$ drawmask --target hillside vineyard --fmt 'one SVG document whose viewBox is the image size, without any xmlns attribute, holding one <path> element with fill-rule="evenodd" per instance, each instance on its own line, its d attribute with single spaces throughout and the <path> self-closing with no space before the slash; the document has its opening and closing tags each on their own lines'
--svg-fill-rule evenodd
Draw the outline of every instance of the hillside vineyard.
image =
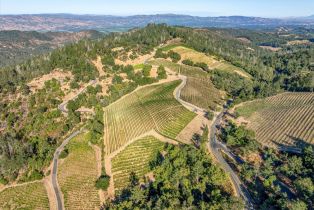
<svg viewBox="0 0 314 210">
<path fill-rule="evenodd" d="M 150 23 L 146 26 L 116 33 L 85 32 L 70 33 L 7 31 L 2 38 L 12 45 L 31 42 L 17 50 L 0 56 L 4 58 L 0 72 L 0 209 L 217 209 L 254 209 L 311 210 L 313 205 L 314 171 L 314 70 L 314 31 L 308 27 L 294 26 L 277 28 L 241 29 L 193 28 Z M 35 55 L 24 55 L 33 48 Z M 65 46 L 54 47 L 57 42 Z M 14 39 L 10 39 L 9 34 L 13 34 Z M 57 39 L 66 36 L 66 40 Z"/>
</svg>

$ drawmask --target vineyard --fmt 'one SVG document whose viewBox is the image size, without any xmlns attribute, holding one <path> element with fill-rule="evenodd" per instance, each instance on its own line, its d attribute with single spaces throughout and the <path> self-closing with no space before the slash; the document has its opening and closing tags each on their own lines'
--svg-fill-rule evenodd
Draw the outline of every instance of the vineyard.
<svg viewBox="0 0 314 210">
<path fill-rule="evenodd" d="M 231 64 L 225 61 L 219 60 L 215 57 L 213 56 L 209 56 L 203 53 L 198 52 L 190 48 L 185 47 L 181 46 L 179 46 L 172 49 L 173 51 L 179 53 L 181 56 L 183 61 L 187 59 L 191 60 L 195 63 L 200 62 L 206 63 L 208 65 L 209 69 L 216 69 L 225 71 L 234 72 L 244 77 L 248 78 L 252 77 L 242 69 Z"/>
<path fill-rule="evenodd" d="M 309 143 L 314 143 L 314 93 L 283 93 L 275 96 L 249 103 L 237 108 L 236 111 L 238 115 L 246 117 L 249 121 L 248 127 L 256 131 L 256 138 L 261 142 L 268 145 L 289 145 L 296 146 L 300 143 L 304 142 Z"/>
<path fill-rule="evenodd" d="M 190 77 L 188 77 L 186 86 L 182 89 L 181 96 L 183 100 L 193 104 L 204 109 L 208 109 L 209 107 L 215 110 L 217 105 L 221 105 L 223 104 L 223 100 L 221 94 L 218 89 L 216 89 L 209 79 L 202 79 Z"/>
<path fill-rule="evenodd" d="M 124 99 L 112 104 L 105 108 L 104 113 L 104 119 L 105 127 L 104 138 L 106 154 L 110 154 L 132 139 L 153 129 L 165 136 L 174 139 L 180 132 L 196 115 L 185 108 L 177 101 L 175 99 L 173 95 L 174 89 L 179 85 L 181 81 L 175 81 L 159 85 L 155 85 L 147 87 L 132 93 L 124 98 Z"/>
<path fill-rule="evenodd" d="M 112 159 L 112 169 L 114 182 L 115 190 L 119 191 L 125 187 L 129 184 L 129 177 L 131 172 L 133 172 L 140 178 L 140 182 L 144 181 L 143 176 L 149 172 L 149 163 L 155 156 L 159 150 L 163 148 L 164 143 L 155 138 L 156 137 L 148 136 L 143 138 L 136 141 L 128 146 L 121 152 Z"/>
<path fill-rule="evenodd" d="M 183 74 L 183 75 L 187 76 L 187 82 L 186 86 L 182 89 L 181 93 L 181 97 L 183 100 L 196 105 L 197 106 L 204 109 L 208 109 L 209 107 L 213 108 L 223 104 L 223 93 L 214 87 L 210 79 L 208 74 L 199 68 L 184 65 L 176 64 L 170 61 L 163 59 L 157 59 L 149 62 L 154 65 L 162 65 L 168 68 L 177 73 Z"/>
<path fill-rule="evenodd" d="M 35 182 L 37 183 L 32 183 L 14 187 L 8 188 L 1 192 L 0 193 L 0 209 L 33 209 L 38 210 L 49 209 L 49 202 L 46 190 L 42 182 Z"/>
<path fill-rule="evenodd" d="M 99 196 L 98 191 L 95 187 L 95 183 L 97 178 L 98 178 L 96 156 L 94 151 L 92 147 L 88 145 L 88 134 L 83 134 L 71 140 L 67 147 L 69 151 L 69 155 L 63 160 L 61 160 L 60 165 L 58 171 L 58 175 L 59 185 L 64 196 L 65 208 L 68 209 L 98 209 L 100 204 Z"/>
</svg>

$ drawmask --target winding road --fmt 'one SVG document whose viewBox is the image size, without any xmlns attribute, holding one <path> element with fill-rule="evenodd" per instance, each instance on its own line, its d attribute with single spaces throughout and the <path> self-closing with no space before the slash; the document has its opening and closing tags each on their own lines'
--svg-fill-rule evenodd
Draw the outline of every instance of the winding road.
<svg viewBox="0 0 314 210">
<path fill-rule="evenodd" d="M 51 177 L 51 181 L 57 204 L 57 210 L 63 210 L 64 208 L 63 204 L 64 204 L 62 197 L 62 193 L 58 184 L 57 178 L 58 164 L 59 155 L 67 144 L 72 139 L 82 132 L 81 130 L 78 130 L 73 132 L 70 136 L 65 139 L 62 143 L 56 150 L 54 154 L 53 160 Z M 96 84 L 99 81 L 95 80 L 92 80 L 87 86 L 77 92 L 74 97 L 73 97 L 69 100 L 65 101 L 58 106 L 58 109 L 62 112 L 67 113 L 68 111 L 66 107 L 69 101 L 74 99 L 76 98 L 82 93 L 86 91 L 88 86 Z"/>
<path fill-rule="evenodd" d="M 235 186 L 236 194 L 240 196 L 244 199 L 246 206 L 248 210 L 254 209 L 252 199 L 249 193 L 245 187 L 241 182 L 237 175 L 225 160 L 221 154 L 220 150 L 222 151 L 230 157 L 238 162 L 244 161 L 235 155 L 228 149 L 226 145 L 225 145 L 219 141 L 217 141 L 216 137 L 217 127 L 220 123 L 223 115 L 226 110 L 225 109 L 217 115 L 212 125 L 209 140 L 209 144 L 211 152 L 222 167 L 225 172 L 229 174 L 234 186 Z M 187 81 L 187 77 L 183 75 L 178 75 L 182 82 L 177 88 L 174 93 L 175 97 L 181 104 L 189 109 L 202 115 L 206 114 L 206 110 L 200 108 L 192 104 L 185 101 L 180 98 L 181 91 L 185 86 Z"/>
<path fill-rule="evenodd" d="M 90 85 L 94 85 L 99 82 L 96 80 L 91 80 L 88 85 L 80 90 L 70 99 L 65 101 L 58 106 L 58 109 L 63 112 L 65 113 L 69 112 L 68 111 L 66 107 L 69 101 L 74 99 L 78 97 L 81 93 L 85 92 Z"/>
<path fill-rule="evenodd" d="M 219 141 L 217 141 L 216 133 L 217 131 L 217 127 L 220 123 L 225 110 L 222 111 L 222 112 L 218 114 L 213 123 L 211 129 L 209 142 L 210 148 L 212 153 L 223 168 L 230 176 L 231 179 L 235 187 L 237 195 L 240 195 L 244 200 L 246 204 L 246 208 L 249 209 L 254 209 L 252 199 L 249 193 L 245 187 L 241 182 L 237 175 L 225 160 L 222 155 L 220 151 L 220 150 L 225 152 L 229 157 L 233 157 L 233 160 L 235 157 L 225 145 Z"/>
<path fill-rule="evenodd" d="M 209 145 L 212 153 L 216 159 L 220 164 L 225 171 L 229 174 L 234 185 L 236 190 L 236 194 L 242 197 L 246 204 L 246 209 L 254 209 L 252 204 L 252 200 L 248 192 L 241 182 L 236 174 L 221 155 L 220 150 L 224 151 L 227 155 L 233 158 L 236 158 L 236 156 L 230 152 L 230 150 L 223 144 L 216 139 L 216 127 L 220 124 L 223 114 L 225 110 L 218 114 L 212 125 L 209 140 Z M 70 140 L 82 132 L 81 130 L 77 130 L 64 140 L 60 146 L 56 150 L 54 154 L 53 161 L 51 177 L 52 184 L 56 199 L 57 203 L 57 210 L 64 210 L 64 204 L 61 191 L 57 179 L 58 163 L 59 155 Z M 187 82 L 187 77 L 183 75 L 178 76 L 183 82 L 178 86 L 174 92 L 175 98 L 184 106 L 190 110 L 199 114 L 199 115 L 203 115 L 207 112 L 205 110 L 185 101 L 180 98 L 181 91 L 185 86 Z M 67 112 L 66 106 L 68 102 L 67 100 L 58 106 L 59 110 L 65 113 Z M 72 99 L 76 98 L 76 97 L 87 89 L 87 86 L 79 91 Z M 88 86 L 98 83 L 94 79 Z"/>
<path fill-rule="evenodd" d="M 54 154 L 53 160 L 53 164 L 52 169 L 51 178 L 53 189 L 54 190 L 57 202 L 57 210 L 63 210 L 64 208 L 62 198 L 62 194 L 57 181 L 58 162 L 59 156 L 62 151 L 69 141 L 76 136 L 81 133 L 81 130 L 78 130 L 73 133 L 63 141 L 61 145 L 57 148 Z"/>
</svg>

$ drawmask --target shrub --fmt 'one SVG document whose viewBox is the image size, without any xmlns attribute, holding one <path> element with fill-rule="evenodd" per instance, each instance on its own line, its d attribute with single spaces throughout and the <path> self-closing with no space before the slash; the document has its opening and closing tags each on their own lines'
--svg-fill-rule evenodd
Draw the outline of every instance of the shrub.
<svg viewBox="0 0 314 210">
<path fill-rule="evenodd" d="M 164 53 L 163 52 L 161 49 L 158 49 L 155 54 L 154 58 L 164 58 L 164 59 L 168 58 L 168 55 Z"/>
<path fill-rule="evenodd" d="M 157 72 L 158 76 L 156 77 L 159 79 L 166 79 L 167 77 L 167 76 L 164 66 L 162 66 L 162 65 L 158 67 Z"/>
<path fill-rule="evenodd" d="M 104 174 L 100 176 L 97 180 L 95 185 L 97 189 L 107 190 L 107 189 L 109 185 L 110 180 L 110 176 L 109 176 L 105 174 Z"/>
<path fill-rule="evenodd" d="M 70 88 L 73 89 L 78 89 L 79 88 L 79 84 L 75 81 L 74 81 L 70 83 Z"/>
<path fill-rule="evenodd" d="M 200 62 L 202 63 L 195 63 L 194 66 L 198 67 L 207 72 L 209 71 L 208 65 L 206 63 Z"/>
<path fill-rule="evenodd" d="M 205 115 L 205 117 L 209 120 L 213 120 L 214 116 L 214 113 L 211 111 L 207 111 Z"/>
<path fill-rule="evenodd" d="M 62 152 L 60 153 L 59 158 L 62 159 L 66 158 L 69 154 L 69 152 L 68 148 L 64 148 Z"/>
<path fill-rule="evenodd" d="M 6 179 L 2 176 L 0 176 L 0 184 L 6 185 L 7 183 L 8 185 L 8 180 Z"/>
<path fill-rule="evenodd" d="M 150 65 L 144 65 L 142 72 L 143 70 L 143 76 L 145 77 L 149 77 L 150 76 L 150 72 L 152 68 L 152 66 Z"/>
<path fill-rule="evenodd" d="M 172 62 L 177 63 L 181 58 L 180 54 L 177 53 L 171 50 L 172 51 L 169 51 L 168 55 L 172 60 Z"/>
<path fill-rule="evenodd" d="M 193 66 L 194 66 L 194 62 L 192 60 L 186 59 L 187 60 L 183 60 L 182 63 L 186 65 Z"/>
</svg>

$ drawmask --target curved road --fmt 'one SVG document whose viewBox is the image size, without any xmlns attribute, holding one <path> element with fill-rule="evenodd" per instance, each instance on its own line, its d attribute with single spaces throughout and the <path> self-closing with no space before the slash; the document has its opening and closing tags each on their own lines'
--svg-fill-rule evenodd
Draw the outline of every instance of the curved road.
<svg viewBox="0 0 314 210">
<path fill-rule="evenodd" d="M 54 154 L 53 161 L 52 171 L 51 178 L 53 189 L 54 190 L 57 202 L 57 210 L 63 210 L 64 208 L 62 198 L 62 194 L 59 187 L 57 180 L 58 163 L 58 159 L 60 154 L 64 148 L 66 144 L 68 144 L 69 141 L 76 136 L 82 132 L 79 130 L 73 133 L 63 141 L 61 145 L 57 148 Z"/>
<path fill-rule="evenodd" d="M 81 130 L 78 130 L 74 132 L 62 142 L 62 143 L 56 150 L 54 154 L 53 161 L 51 177 L 51 181 L 54 193 L 55 193 L 55 195 L 57 203 L 57 210 L 63 210 L 64 208 L 63 203 L 61 190 L 60 190 L 57 179 L 58 163 L 59 156 L 62 151 L 69 141 L 76 136 L 81 133 Z M 59 105 L 58 108 L 61 112 L 67 113 L 68 111 L 66 107 L 69 101 L 74 99 L 78 97 L 78 95 L 86 91 L 86 90 L 88 86 L 96 84 L 99 81 L 95 80 L 92 80 L 87 86 L 82 89 L 73 97 L 71 99 L 64 102 Z"/>
<path fill-rule="evenodd" d="M 225 171 L 229 174 L 231 179 L 234 184 L 236 191 L 237 194 L 241 196 L 244 200 L 246 204 L 246 208 L 249 209 L 254 209 L 252 199 L 249 193 L 245 187 L 241 182 L 237 175 L 225 160 L 221 154 L 219 150 L 223 150 L 228 156 L 233 158 L 234 159 L 235 157 L 225 145 L 218 141 L 217 140 L 216 135 L 217 127 L 220 123 L 225 110 L 223 112 L 219 113 L 213 123 L 211 128 L 209 144 L 212 152 L 215 157 L 221 165 Z"/>
<path fill-rule="evenodd" d="M 224 159 L 221 154 L 219 150 L 223 150 L 227 155 L 234 158 L 235 157 L 226 146 L 219 142 L 216 138 L 216 126 L 220 124 L 223 113 L 222 111 L 216 118 L 211 128 L 211 135 L 209 141 L 209 145 L 213 154 L 217 160 L 221 165 L 225 171 L 229 174 L 234 185 L 235 186 L 237 195 L 239 195 L 245 200 L 247 209 L 254 209 L 252 204 L 252 200 L 249 194 L 245 188 L 236 174 Z M 58 159 L 60 154 L 69 141 L 76 136 L 81 133 L 81 130 L 77 130 L 64 140 L 60 146 L 56 150 L 53 158 L 52 175 L 51 179 L 53 188 L 57 201 L 57 210 L 62 210 L 64 209 L 62 197 L 62 194 L 59 187 L 57 179 L 58 163 Z M 182 75 L 178 75 L 182 82 L 175 91 L 175 98 L 184 106 L 189 108 L 195 112 L 197 112 L 200 114 L 205 114 L 205 110 L 185 101 L 180 98 L 181 91 L 185 86 L 187 81 L 187 77 Z M 63 112 L 67 112 L 66 106 L 68 102 L 68 100 L 57 107 Z M 87 86 L 77 93 L 72 99 L 76 98 L 76 97 L 87 89 Z M 90 85 L 96 84 L 97 80 L 93 80 Z"/>
<path fill-rule="evenodd" d="M 223 168 L 230 176 L 234 186 L 236 190 L 236 194 L 241 196 L 244 200 L 246 204 L 246 208 L 249 209 L 254 209 L 252 202 L 252 199 L 249 193 L 236 174 L 222 156 L 219 150 L 223 150 L 228 156 L 234 159 L 239 162 L 243 161 L 233 154 L 231 152 L 227 147 L 216 139 L 216 133 L 217 129 L 216 128 L 220 123 L 225 110 L 222 111 L 224 112 L 219 113 L 212 125 L 210 134 L 209 143 L 210 148 L 212 153 Z M 185 86 L 187 81 L 187 77 L 182 75 L 178 76 L 182 81 L 182 82 L 177 88 L 175 91 L 175 97 L 183 106 L 188 107 L 194 111 L 195 112 L 197 112 L 201 114 L 205 114 L 206 111 L 192 104 L 182 100 L 180 97 L 181 91 L 184 87 Z"/>
<path fill-rule="evenodd" d="M 74 99 L 76 98 L 82 93 L 86 91 L 88 86 L 96 84 L 99 81 L 95 80 L 91 80 L 87 86 L 80 90 L 79 91 L 75 96 L 70 99 L 65 101 L 58 106 L 58 109 L 63 112 L 65 113 L 69 112 L 68 111 L 66 107 L 69 101 Z"/>
</svg>

